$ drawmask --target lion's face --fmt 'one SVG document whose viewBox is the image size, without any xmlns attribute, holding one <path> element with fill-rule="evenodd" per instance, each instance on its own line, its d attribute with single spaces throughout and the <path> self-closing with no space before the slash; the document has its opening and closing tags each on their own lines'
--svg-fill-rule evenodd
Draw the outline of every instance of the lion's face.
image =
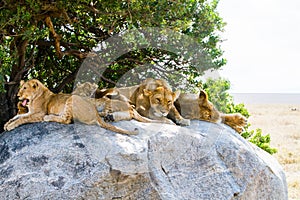
<svg viewBox="0 0 300 200">
<path fill-rule="evenodd" d="M 85 83 L 77 84 L 75 90 L 71 93 L 74 94 L 81 96 L 89 97 L 93 96 L 93 95 L 97 89 L 98 87 L 98 85 L 96 83 L 84 82 Z"/>
<path fill-rule="evenodd" d="M 35 98 L 38 94 L 42 92 L 41 83 L 37 80 L 35 78 L 24 83 L 22 80 L 20 84 L 21 86 L 21 87 L 17 95 L 18 96 L 20 101 L 22 101 L 22 105 L 23 107 L 27 106 L 27 104 Z"/>
<path fill-rule="evenodd" d="M 157 117 L 166 117 L 168 114 L 173 105 L 174 101 L 177 99 L 178 95 L 178 94 L 171 91 L 163 87 L 158 87 L 153 91 L 144 89 L 144 95 L 149 97 L 150 109 L 153 115 Z"/>
<path fill-rule="evenodd" d="M 221 117 L 219 112 L 214 106 L 208 99 L 207 94 L 203 91 L 201 91 L 199 95 L 198 101 L 199 111 L 199 119 L 201 119 L 207 121 L 213 122 L 217 122 L 221 120 Z"/>
</svg>

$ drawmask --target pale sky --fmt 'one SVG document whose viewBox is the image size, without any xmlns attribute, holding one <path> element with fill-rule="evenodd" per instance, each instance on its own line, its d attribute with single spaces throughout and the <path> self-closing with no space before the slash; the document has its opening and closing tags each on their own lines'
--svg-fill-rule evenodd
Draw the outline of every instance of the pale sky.
<svg viewBox="0 0 300 200">
<path fill-rule="evenodd" d="M 236 0 L 220 0 L 218 8 L 219 14 L 227 24 L 221 38 L 227 40 L 222 43 L 222 48 L 225 52 L 224 56 L 228 62 L 219 72 L 222 77 L 229 79 L 232 85 L 232 92 L 274 93 L 300 93 L 300 0 L 250 0 L 246 1 Z"/>
</svg>

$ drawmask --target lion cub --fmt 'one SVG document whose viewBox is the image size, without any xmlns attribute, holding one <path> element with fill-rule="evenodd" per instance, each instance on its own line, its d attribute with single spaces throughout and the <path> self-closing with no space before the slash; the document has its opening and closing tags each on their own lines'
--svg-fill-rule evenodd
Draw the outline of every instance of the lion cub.
<svg viewBox="0 0 300 200">
<path fill-rule="evenodd" d="M 92 104 L 89 99 L 84 98 L 76 95 L 66 94 L 54 94 L 45 86 L 39 81 L 35 79 L 33 79 L 26 82 L 21 82 L 21 88 L 18 93 L 19 99 L 23 102 L 17 106 L 28 107 L 28 113 L 19 114 L 10 120 L 4 125 L 4 129 L 9 131 L 23 124 L 30 123 L 45 121 L 52 121 L 67 124 L 71 123 L 74 120 L 76 120 L 86 124 L 97 124 L 103 128 L 119 133 L 131 135 L 132 134 L 137 134 L 137 131 L 130 131 L 119 128 L 107 123 L 105 123 L 99 115 L 95 105 Z M 20 112 L 26 112 L 25 108 L 24 110 L 20 110 Z"/>
<path fill-rule="evenodd" d="M 222 123 L 226 124 L 238 132 L 241 133 L 244 129 L 247 123 L 247 119 L 239 113 L 232 114 L 228 114 L 220 113 L 208 99 L 208 96 L 205 91 L 201 90 L 199 95 L 195 94 L 190 94 L 184 93 L 180 94 L 179 98 L 175 101 L 174 105 L 183 117 L 190 119 L 195 119 L 207 121 L 217 123 Z"/>
<path fill-rule="evenodd" d="M 173 121 L 176 123 L 177 124 L 185 126 L 190 125 L 190 120 L 183 118 L 174 106 L 174 102 L 178 97 L 181 91 L 172 92 L 172 90 L 168 83 L 165 80 L 149 78 L 145 80 L 139 85 L 130 87 L 118 88 L 120 94 L 125 96 L 126 98 L 130 99 L 130 101 L 135 107 L 138 112 L 143 116 L 152 119 L 159 120 L 165 123 L 174 124 Z M 168 119 L 168 115 L 171 111 L 173 114 L 173 120 Z"/>
<path fill-rule="evenodd" d="M 119 90 L 115 88 L 105 89 L 99 90 L 97 84 L 88 82 L 84 82 L 86 83 L 78 84 L 72 94 L 75 94 L 84 97 L 90 97 L 89 101 L 95 105 L 98 111 L 99 115 L 103 117 L 105 121 L 115 122 L 117 121 L 134 119 L 141 122 L 150 123 L 163 123 L 158 120 L 153 120 L 142 116 L 135 110 L 133 105 L 131 105 L 129 100 L 124 96 L 120 94 Z"/>
</svg>

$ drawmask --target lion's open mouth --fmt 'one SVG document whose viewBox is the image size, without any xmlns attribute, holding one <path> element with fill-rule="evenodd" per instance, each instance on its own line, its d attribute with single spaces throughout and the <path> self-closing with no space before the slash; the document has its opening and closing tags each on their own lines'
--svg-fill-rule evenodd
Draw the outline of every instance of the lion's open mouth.
<svg viewBox="0 0 300 200">
<path fill-rule="evenodd" d="M 24 99 L 19 101 L 22 101 L 22 105 L 23 107 L 27 106 L 27 105 L 29 101 L 28 99 Z"/>
</svg>

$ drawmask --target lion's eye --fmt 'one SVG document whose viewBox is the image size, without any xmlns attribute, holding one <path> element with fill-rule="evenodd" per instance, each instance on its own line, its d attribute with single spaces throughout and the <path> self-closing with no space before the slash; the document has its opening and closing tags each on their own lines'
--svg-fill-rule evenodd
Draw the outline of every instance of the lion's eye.
<svg viewBox="0 0 300 200">
<path fill-rule="evenodd" d="M 156 102 L 159 103 L 160 103 L 161 100 L 158 98 L 156 98 Z"/>
<path fill-rule="evenodd" d="M 173 102 L 170 101 L 168 101 L 168 105 L 169 105 Z"/>
<path fill-rule="evenodd" d="M 25 90 L 26 88 L 27 87 L 22 88 Z"/>
</svg>

